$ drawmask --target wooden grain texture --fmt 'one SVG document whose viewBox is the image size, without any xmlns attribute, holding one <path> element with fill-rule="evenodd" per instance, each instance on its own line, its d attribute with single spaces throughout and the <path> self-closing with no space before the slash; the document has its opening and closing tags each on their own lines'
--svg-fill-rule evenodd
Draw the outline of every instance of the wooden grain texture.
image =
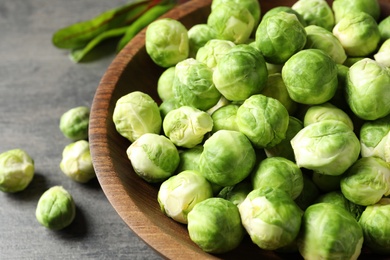
<svg viewBox="0 0 390 260">
<path fill-rule="evenodd" d="M 165 216 L 160 210 L 157 200 L 158 185 L 152 185 L 144 181 L 135 174 L 125 152 L 130 143 L 116 132 L 112 119 L 113 110 L 116 102 L 120 97 L 132 91 L 139 90 L 150 94 L 154 99 L 158 100 L 156 89 L 157 80 L 163 69 L 155 65 L 147 55 L 144 45 L 145 29 L 132 40 L 114 60 L 103 77 L 98 88 L 93 102 L 90 127 L 90 138 L 92 154 L 99 181 L 108 199 L 118 213 L 131 229 L 136 233 L 147 243 L 164 257 L 170 259 L 245 259 L 251 257 L 263 259 L 302 259 L 299 254 L 285 254 L 260 250 L 247 237 L 240 247 L 226 254 L 218 255 L 207 254 L 197 247 L 189 238 L 186 226 L 178 223 Z M 193 0 L 164 15 L 181 21 L 188 29 L 192 25 L 205 22 L 210 11 L 211 0 Z M 291 5 L 296 1 L 286 0 L 276 0 L 272 1 L 261 1 L 262 13 L 277 5 Z M 390 5 L 389 0 L 381 1 L 383 9 L 388 14 Z"/>
</svg>

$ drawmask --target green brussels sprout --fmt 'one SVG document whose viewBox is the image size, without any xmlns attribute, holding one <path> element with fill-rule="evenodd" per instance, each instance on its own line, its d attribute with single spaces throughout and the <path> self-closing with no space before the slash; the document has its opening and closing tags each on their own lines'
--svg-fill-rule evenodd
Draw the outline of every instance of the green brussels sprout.
<svg viewBox="0 0 390 260">
<path fill-rule="evenodd" d="M 209 15 L 207 20 L 207 24 L 216 31 L 217 35 L 217 39 L 228 40 L 233 42 L 236 44 L 241 44 L 246 42 L 249 38 L 253 30 L 255 25 L 255 21 L 250 11 L 244 6 L 238 3 L 232 1 L 228 3 L 222 2 L 214 7 Z"/>
<path fill-rule="evenodd" d="M 332 31 L 334 35 L 338 38 L 345 51 L 348 56 L 358 57 L 362 57 L 367 56 L 375 51 L 380 41 L 380 34 L 378 26 L 374 18 L 366 13 L 362 12 L 356 13 L 349 13 L 344 16 L 334 27 Z"/>
<path fill-rule="evenodd" d="M 307 25 L 316 25 L 325 28 L 326 30 L 331 31 L 335 24 L 335 18 L 331 6 L 324 0 L 300 0 L 296 2 L 291 8 L 301 15 L 305 21 Z"/>
<path fill-rule="evenodd" d="M 292 7 L 286 6 L 276 6 L 267 11 L 264 15 L 262 19 L 264 20 L 269 18 L 271 16 L 280 12 L 285 12 L 290 13 L 296 15 L 298 19 L 303 26 L 306 26 L 306 22 L 303 18 L 301 14 L 300 14 L 296 11 L 291 8 Z"/>
<path fill-rule="evenodd" d="M 303 25 L 299 21 L 296 15 L 285 12 L 279 12 L 266 19 L 261 21 L 256 30 L 255 36 L 256 46 L 264 56 L 266 62 L 274 64 L 283 64 L 294 54 L 299 51 L 305 46 L 306 40 L 306 33 Z"/>
<path fill-rule="evenodd" d="M 341 189 L 340 188 L 340 182 L 343 176 L 343 174 L 334 176 L 335 175 L 330 175 L 324 174 L 314 171 L 312 175 L 312 179 L 313 183 L 322 191 L 325 192 L 329 192 L 337 190 Z"/>
<path fill-rule="evenodd" d="M 160 133 L 162 124 L 162 120 L 159 108 L 157 104 L 148 94 L 138 91 L 134 91 L 119 98 L 115 106 L 113 113 L 113 119 L 117 132 L 132 142 L 141 136 L 146 133 Z"/>
<path fill-rule="evenodd" d="M 231 102 L 225 98 L 226 97 L 221 96 L 220 100 L 217 102 L 218 103 L 209 109 L 205 111 L 211 115 L 217 110 L 222 107 L 223 107 L 232 103 L 233 102 Z"/>
<path fill-rule="evenodd" d="M 205 178 L 211 182 L 221 186 L 230 186 L 238 183 L 248 177 L 254 166 L 256 159 L 256 154 L 254 149 L 248 138 L 243 134 L 241 132 L 228 130 L 220 130 L 209 137 L 204 144 L 204 149 L 199 160 L 199 170 Z"/>
<path fill-rule="evenodd" d="M 88 131 L 89 121 L 90 109 L 84 106 L 80 106 L 71 109 L 67 111 L 61 116 L 60 120 L 59 127 L 64 136 L 70 139 L 75 140 L 88 139 Z"/>
<path fill-rule="evenodd" d="M 73 221 L 75 217 L 76 213 L 76 207 L 73 198 L 70 193 L 61 186 L 53 186 L 44 192 L 39 199 L 37 205 L 35 214 L 37 219 L 40 224 L 50 229 L 55 230 L 60 230 L 70 225 Z"/>
<path fill-rule="evenodd" d="M 346 92 L 347 76 L 349 69 L 345 64 L 336 64 L 337 68 L 337 72 L 338 84 L 336 91 L 334 95 L 328 102 L 339 108 L 344 111 L 350 111 L 349 107 L 346 101 L 345 92 Z"/>
<path fill-rule="evenodd" d="M 331 31 L 329 31 L 322 27 L 315 25 L 311 25 L 306 27 L 305 26 L 305 30 L 307 35 L 307 39 L 306 44 L 304 48 L 307 49 L 318 49 L 322 50 L 328 54 L 337 64 L 343 64 L 347 58 L 345 51 L 339 40 L 335 37 Z"/>
<path fill-rule="evenodd" d="M 0 190 L 9 193 L 13 193 L 21 191 L 25 189 L 31 182 L 34 176 L 35 170 L 34 161 L 27 152 L 21 149 L 13 149 L 0 153 Z"/>
<path fill-rule="evenodd" d="M 296 238 L 299 232 L 303 212 L 295 203 L 290 196 L 283 190 L 268 187 L 264 188 L 256 189 L 250 192 L 246 198 L 238 207 L 243 225 L 253 242 L 262 249 L 267 250 L 274 250 L 291 244 Z"/>
<path fill-rule="evenodd" d="M 221 107 L 211 114 L 211 116 L 213 120 L 213 126 L 212 133 L 214 133 L 220 130 L 232 130 L 239 131 L 236 121 L 236 117 L 239 106 L 240 105 L 234 104 L 229 104 Z"/>
<path fill-rule="evenodd" d="M 180 160 L 179 164 L 176 169 L 177 174 L 178 173 L 187 170 L 191 170 L 198 171 L 199 169 L 199 159 L 201 154 L 203 150 L 203 146 L 201 145 L 197 145 L 193 147 L 188 149 L 179 150 L 179 154 Z"/>
<path fill-rule="evenodd" d="M 382 159 L 388 163 L 390 163 L 390 115 L 373 121 L 367 121 L 361 126 L 359 135 L 361 144 L 361 156 L 364 157 L 376 156 Z"/>
<path fill-rule="evenodd" d="M 375 120 L 390 114 L 390 92 L 388 91 L 390 84 L 390 70 L 381 66 L 378 62 L 369 58 L 362 59 L 364 60 L 359 61 L 350 67 L 347 78 L 346 93 L 346 100 L 351 110 L 360 118 L 366 120 Z"/>
<path fill-rule="evenodd" d="M 341 180 L 340 183 L 341 190 L 344 196 L 349 200 L 359 205 L 368 206 L 376 203 L 384 196 L 390 195 L 390 165 L 381 159 L 376 157 L 363 157 L 356 161 L 348 170 Z"/>
<path fill-rule="evenodd" d="M 210 198 L 196 204 L 192 210 L 188 213 L 188 223 L 187 227 L 189 235 L 192 241 L 200 247 L 203 251 L 214 254 L 219 254 L 228 252 L 238 247 L 245 236 L 245 231 L 241 223 L 240 215 L 237 206 L 225 199 L 213 197 L 215 198 Z"/>
<path fill-rule="evenodd" d="M 188 30 L 189 48 L 189 57 L 195 58 L 198 51 L 200 47 L 204 46 L 209 40 L 214 39 L 218 36 L 217 35 L 214 29 L 212 28 L 207 24 L 197 24 L 193 26 Z"/>
<path fill-rule="evenodd" d="M 387 17 L 380 21 L 378 25 L 378 27 L 380 34 L 381 38 L 381 42 L 383 42 L 388 39 L 390 39 L 390 16 L 387 16 Z"/>
<path fill-rule="evenodd" d="M 313 182 L 311 178 L 307 177 L 309 176 L 305 174 L 303 174 L 303 187 L 302 191 L 298 197 L 294 200 L 297 205 L 303 210 L 306 210 L 307 208 L 308 207 L 314 203 L 316 199 L 320 196 L 320 192 L 321 192 L 314 182 Z"/>
<path fill-rule="evenodd" d="M 367 206 L 363 212 L 359 220 L 359 223 L 363 230 L 364 238 L 364 245 L 371 249 L 372 252 L 377 254 L 388 255 L 390 252 L 390 243 L 389 239 L 390 227 L 389 225 L 390 221 L 390 198 L 383 198 L 375 204 Z"/>
<path fill-rule="evenodd" d="M 324 120 L 338 120 L 346 124 L 353 130 L 354 128 L 353 122 L 346 112 L 338 108 L 330 103 L 327 102 L 322 104 L 316 105 L 309 107 L 305 114 L 303 122 L 304 126 Z"/>
<path fill-rule="evenodd" d="M 350 127 L 338 120 L 326 120 L 311 124 L 303 128 L 291 141 L 295 156 L 297 165 L 320 173 L 335 176 L 343 174 L 358 158 L 360 154 L 360 141 Z"/>
<path fill-rule="evenodd" d="M 85 140 L 80 140 L 67 145 L 63 150 L 62 155 L 62 159 L 60 163 L 60 168 L 65 175 L 76 182 L 85 183 L 96 177 L 91 157 L 90 150 L 89 142 Z"/>
<path fill-rule="evenodd" d="M 295 156 L 290 142 L 293 137 L 303 128 L 303 122 L 297 118 L 295 117 L 289 116 L 289 120 L 288 127 L 287 129 L 285 138 L 279 143 L 272 147 L 266 148 L 264 149 L 267 157 L 283 157 L 290 160 L 295 162 Z"/>
<path fill-rule="evenodd" d="M 364 12 L 372 16 L 376 21 L 379 19 L 380 15 L 380 6 L 378 1 L 376 0 L 352 0 L 354 1 L 346 0 L 334 0 L 332 6 L 336 22 L 338 22 L 345 16 L 350 13 L 363 12 Z"/>
<path fill-rule="evenodd" d="M 158 80 L 157 85 L 157 91 L 159 98 L 163 101 L 165 101 L 169 99 L 174 98 L 173 85 L 173 83 L 175 75 L 175 66 L 172 66 L 163 71 Z"/>
<path fill-rule="evenodd" d="M 284 64 L 274 64 L 266 62 L 267 69 L 268 71 L 268 75 L 271 75 L 277 73 L 281 73 L 283 65 Z"/>
<path fill-rule="evenodd" d="M 233 3 L 233 5 L 236 4 L 238 4 L 242 6 L 247 8 L 248 10 L 252 15 L 254 19 L 254 27 L 255 27 L 259 24 L 261 17 L 261 7 L 258 0 L 213 0 L 211 4 L 211 10 L 212 10 L 218 5 L 222 3 L 226 4 L 230 5 L 229 4 Z"/>
<path fill-rule="evenodd" d="M 289 115 L 287 110 L 280 101 L 270 97 L 267 97 L 261 94 L 253 95 L 244 101 L 237 111 L 236 121 L 240 132 L 244 133 L 256 148 L 267 148 L 272 147 L 281 142 L 286 137 L 289 121 Z"/>
<path fill-rule="evenodd" d="M 238 206 L 244 201 L 247 196 L 253 189 L 252 183 L 249 180 L 245 179 L 243 181 L 231 186 L 227 186 L 222 189 L 218 194 L 217 197 L 218 197 L 231 201 L 234 205 Z"/>
<path fill-rule="evenodd" d="M 329 203 L 317 203 L 308 207 L 303 215 L 301 231 L 298 240 L 298 246 L 300 254 L 306 259 L 357 259 L 361 252 L 363 241 L 363 234 L 362 229 L 355 218 L 342 207 Z"/>
<path fill-rule="evenodd" d="M 218 62 L 213 74 L 213 79 L 215 86 L 225 98 L 231 101 L 242 101 L 248 98 L 249 96 L 260 93 L 264 87 L 268 77 L 268 73 L 265 61 L 260 52 L 255 48 L 249 45 L 236 45 L 229 50 Z"/>
<path fill-rule="evenodd" d="M 180 160 L 179 153 L 175 145 L 166 137 L 162 135 L 148 133 L 143 135 L 130 145 L 126 151 L 126 153 L 135 171 L 140 177 L 148 182 L 153 183 L 161 182 L 172 176 L 175 172 Z"/>
<path fill-rule="evenodd" d="M 282 78 L 281 73 L 276 73 L 272 74 L 269 74 L 265 86 L 261 92 L 263 95 L 274 98 L 280 101 L 286 108 L 289 113 L 290 114 L 294 114 L 297 108 L 297 103 L 291 99 L 291 98 L 288 93 L 286 85 L 284 83 Z"/>
<path fill-rule="evenodd" d="M 359 220 L 365 208 L 364 206 L 358 205 L 348 200 L 339 189 L 338 191 L 333 191 L 323 194 L 319 197 L 316 199 L 315 203 L 321 203 L 321 202 L 325 203 L 329 203 L 340 206 L 341 207 L 345 209 L 357 220 Z"/>
<path fill-rule="evenodd" d="M 162 120 L 164 120 L 164 119 L 169 112 L 173 110 L 181 107 L 182 106 L 176 98 L 171 98 L 164 101 L 160 104 L 159 109 Z"/>
<path fill-rule="evenodd" d="M 179 62 L 189 57 L 189 46 L 188 31 L 184 25 L 179 21 L 169 18 L 164 18 L 153 21 L 147 28 L 145 36 L 145 43 L 146 51 L 152 60 L 159 66 L 166 68 L 176 65 Z"/>
<path fill-rule="evenodd" d="M 375 61 L 376 61 L 383 66 L 386 67 L 390 68 L 390 38 L 389 38 L 381 45 L 378 51 L 374 56 Z"/>
<path fill-rule="evenodd" d="M 219 61 L 231 48 L 235 46 L 235 43 L 231 41 L 227 40 L 217 39 L 213 39 L 209 41 L 202 47 L 200 47 L 196 55 L 196 60 L 197 60 L 206 64 L 209 68 L 214 69 Z"/>
<path fill-rule="evenodd" d="M 251 176 L 252 184 L 254 189 L 264 188 L 269 187 L 280 189 L 284 191 L 294 200 L 299 196 L 303 189 L 303 177 L 301 169 L 293 162 L 285 158 L 281 157 L 271 157 L 263 160 L 253 169 Z"/>
<path fill-rule="evenodd" d="M 187 106 L 182 106 L 169 112 L 165 117 L 163 123 L 163 129 L 166 136 L 177 146 L 188 148 L 191 148 L 199 144 L 203 141 L 205 135 L 212 130 L 213 126 L 213 122 L 211 116 L 207 113 L 193 107 Z"/>
<path fill-rule="evenodd" d="M 209 109 L 218 103 L 221 97 L 221 93 L 217 89 L 213 81 L 213 70 L 203 63 L 193 58 L 189 58 L 180 62 L 176 65 L 174 81 L 173 82 L 173 92 L 175 97 L 182 106 L 191 106 L 203 110 Z"/>
<path fill-rule="evenodd" d="M 305 49 L 293 55 L 285 64 L 282 69 L 282 77 L 291 99 L 298 103 L 310 105 L 320 104 L 329 101 L 334 95 L 337 89 L 338 84 L 337 71 L 337 66 L 333 59 L 323 51 L 318 49 Z"/>
<path fill-rule="evenodd" d="M 170 177 L 161 184 L 158 193 L 158 202 L 162 212 L 179 223 L 187 224 L 188 220 L 187 218 L 189 213 L 193 209 L 195 205 L 206 199 L 211 198 L 213 194 L 212 188 L 209 182 L 198 172 L 191 170 L 186 170 Z"/>
</svg>

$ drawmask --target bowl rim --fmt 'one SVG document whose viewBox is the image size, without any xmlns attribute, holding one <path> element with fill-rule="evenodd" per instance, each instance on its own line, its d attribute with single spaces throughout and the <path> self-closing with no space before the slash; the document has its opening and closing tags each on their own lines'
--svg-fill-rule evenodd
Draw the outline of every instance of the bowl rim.
<svg viewBox="0 0 390 260">
<path fill-rule="evenodd" d="M 92 160 L 98 181 L 103 191 L 111 205 L 128 227 L 142 240 L 156 252 L 165 258 L 176 258 L 180 256 L 190 259 L 205 259 L 205 254 L 183 245 L 182 241 L 164 232 L 161 228 L 157 226 L 142 212 L 134 201 L 128 194 L 121 180 L 115 171 L 114 163 L 110 160 L 111 153 L 108 142 L 109 133 L 106 126 L 108 125 L 111 118 L 109 115 L 109 108 L 112 101 L 115 88 L 115 84 L 120 78 L 128 63 L 144 46 L 146 28 L 144 28 L 117 54 L 102 77 L 99 83 L 92 102 L 91 108 L 89 128 L 89 141 Z M 206 7 L 211 5 L 211 0 L 192 0 L 176 6 L 171 10 L 161 16 L 179 20 L 188 15 L 199 8 Z M 167 242 L 172 248 L 180 248 L 180 253 L 166 247 Z M 218 259 L 216 257 L 209 255 L 208 259 Z"/>
</svg>

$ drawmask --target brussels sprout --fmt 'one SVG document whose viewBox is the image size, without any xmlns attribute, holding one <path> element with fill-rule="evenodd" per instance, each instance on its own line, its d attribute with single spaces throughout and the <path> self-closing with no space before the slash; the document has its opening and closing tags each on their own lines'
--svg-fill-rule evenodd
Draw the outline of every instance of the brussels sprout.
<svg viewBox="0 0 390 260">
<path fill-rule="evenodd" d="M 321 203 L 321 202 L 334 204 L 339 206 L 345 209 L 358 221 L 360 217 L 365 208 L 364 206 L 358 205 L 350 201 L 344 196 L 340 190 L 336 190 L 338 191 L 334 191 L 328 192 L 318 197 L 315 203 Z"/>
<path fill-rule="evenodd" d="M 53 186 L 42 194 L 39 200 L 37 205 L 35 214 L 37 219 L 40 224 L 50 229 L 55 230 L 59 230 L 64 228 L 70 225 L 73 221 L 75 217 L 76 213 L 76 207 L 73 198 L 70 193 L 61 186 Z"/>
<path fill-rule="evenodd" d="M 337 68 L 338 87 L 337 88 L 336 92 L 333 97 L 333 98 L 328 101 L 330 103 L 337 107 L 345 112 L 348 111 L 348 115 L 350 111 L 350 110 L 348 105 L 346 101 L 345 92 L 346 92 L 347 76 L 349 69 L 345 64 L 336 64 Z"/>
<path fill-rule="evenodd" d="M 303 122 L 304 126 L 324 120 L 338 120 L 346 124 L 353 130 L 354 128 L 353 123 L 351 119 L 348 115 L 347 113 L 340 109 L 330 103 L 327 102 L 322 104 L 312 106 L 306 111 Z"/>
<path fill-rule="evenodd" d="M 390 165 L 381 159 L 376 157 L 363 157 L 356 161 L 348 170 L 341 180 L 340 183 L 341 190 L 344 196 L 349 200 L 359 205 L 368 206 L 376 203 L 384 196 L 390 195 Z"/>
<path fill-rule="evenodd" d="M 239 105 L 235 104 L 229 104 L 221 107 L 214 112 L 211 116 L 213 120 L 213 127 L 212 132 L 214 133 L 220 130 L 232 130 L 239 131 L 236 121 L 237 109 L 238 111 Z"/>
<path fill-rule="evenodd" d="M 367 56 L 372 53 L 376 50 L 380 40 L 380 34 L 378 26 L 374 18 L 366 13 L 362 12 L 356 13 L 349 13 L 344 16 L 335 26 L 332 31 L 333 33 L 338 39 L 345 50 L 345 51 L 348 56 L 360 57 Z"/>
<path fill-rule="evenodd" d="M 292 161 L 295 161 L 295 156 L 290 142 L 293 137 L 303 128 L 303 122 L 297 118 L 290 116 L 289 115 L 289 120 L 288 127 L 287 129 L 285 138 L 279 143 L 272 147 L 266 148 L 264 149 L 267 157 L 283 157 Z"/>
<path fill-rule="evenodd" d="M 159 109 L 162 120 L 164 120 L 164 119 L 169 112 L 175 109 L 177 109 L 181 107 L 182 106 L 176 98 L 171 98 L 164 101 L 160 104 Z"/>
<path fill-rule="evenodd" d="M 316 25 L 324 28 L 330 32 L 335 24 L 335 19 L 332 8 L 329 5 L 325 0 L 300 0 L 293 4 L 292 9 L 299 13 L 305 21 L 307 25 Z"/>
<path fill-rule="evenodd" d="M 389 38 L 381 45 L 378 51 L 374 56 L 374 59 L 380 64 L 385 67 L 390 67 L 390 38 Z"/>
<path fill-rule="evenodd" d="M 307 39 L 306 44 L 304 48 L 307 49 L 318 49 L 322 50 L 328 54 L 337 64 L 343 64 L 347 58 L 345 51 L 339 40 L 333 34 L 333 33 L 319 26 L 315 25 L 310 25 L 305 28 L 307 35 Z"/>
<path fill-rule="evenodd" d="M 196 171 L 191 170 L 187 170 L 177 174 L 177 175 L 172 176 L 163 182 L 160 187 L 158 193 L 158 202 L 163 213 L 170 217 L 176 221 L 184 224 L 188 223 L 187 217 L 196 204 L 213 196 L 213 192 L 210 184 L 201 174 Z"/>
<path fill-rule="evenodd" d="M 248 10 L 252 15 L 254 19 L 254 27 L 258 27 L 257 26 L 260 21 L 261 15 L 261 7 L 258 0 L 213 0 L 211 4 L 211 10 L 212 10 L 218 5 L 222 3 L 227 4 L 238 4 L 242 6 L 247 8 Z"/>
<path fill-rule="evenodd" d="M 238 247 L 245 235 L 245 231 L 241 223 L 240 215 L 237 206 L 227 200 L 220 198 L 209 198 L 195 205 L 188 215 L 188 223 L 187 227 L 190 238 L 195 243 L 205 252 L 216 254 L 225 253 Z"/>
<path fill-rule="evenodd" d="M 303 215 L 301 231 L 298 240 L 298 244 L 299 250 L 304 259 L 357 259 L 361 252 L 363 241 L 363 234 L 362 229 L 355 218 L 342 207 L 329 203 L 317 203 L 308 207 Z"/>
<path fill-rule="evenodd" d="M 189 46 L 189 57 L 195 58 L 198 51 L 200 47 L 204 46 L 208 41 L 216 38 L 217 36 L 215 30 L 208 25 L 206 24 L 197 24 L 193 26 L 188 30 Z"/>
<path fill-rule="evenodd" d="M 300 14 L 296 11 L 291 8 L 292 7 L 286 6 L 276 6 L 267 11 L 264 15 L 262 19 L 264 20 L 269 18 L 271 16 L 280 12 L 285 12 L 290 13 L 296 15 L 298 19 L 303 26 L 306 26 L 306 22 L 303 18 L 301 14 Z"/>
<path fill-rule="evenodd" d="M 73 180 L 81 183 L 85 183 L 96 177 L 91 157 L 90 150 L 89 142 L 85 140 L 80 140 L 67 145 L 63 150 L 62 155 L 62 159 L 60 163 L 60 167 L 63 173 L 67 176 Z"/>
<path fill-rule="evenodd" d="M 71 109 L 67 111 L 61 116 L 60 120 L 59 127 L 64 136 L 70 139 L 75 140 L 88 139 L 88 130 L 89 122 L 90 108 L 83 106 L 79 106 L 81 107 L 76 107 Z"/>
<path fill-rule="evenodd" d="M 202 145 L 198 145 L 191 148 L 182 150 L 179 150 L 179 154 L 180 160 L 179 164 L 176 169 L 177 174 L 178 173 L 187 170 L 191 170 L 198 171 L 199 169 L 199 159 L 201 154 L 203 150 L 203 146 Z"/>
<path fill-rule="evenodd" d="M 294 114 L 297 108 L 297 103 L 291 99 L 288 93 L 286 86 L 283 81 L 281 74 L 282 73 L 276 73 L 269 75 L 265 86 L 261 93 L 262 94 L 266 96 L 274 98 L 281 102 L 286 108 L 289 113 L 290 114 Z"/>
<path fill-rule="evenodd" d="M 218 62 L 213 74 L 213 79 L 215 86 L 225 98 L 231 101 L 242 101 L 248 98 L 249 96 L 260 93 L 264 87 L 268 77 L 268 73 L 265 61 L 260 52 L 255 48 L 249 45 L 238 45 L 231 48 Z"/>
<path fill-rule="evenodd" d="M 147 28 L 145 36 L 145 44 L 146 50 L 151 59 L 158 65 L 162 67 L 167 68 L 175 65 L 189 56 L 189 46 L 188 31 L 184 25 L 179 21 L 169 18 L 164 18 L 156 20 L 150 24 Z"/>
<path fill-rule="evenodd" d="M 281 73 L 283 65 L 284 64 L 274 64 L 266 62 L 267 69 L 268 71 L 268 75 L 271 75 L 277 73 Z"/>
<path fill-rule="evenodd" d="M 253 189 L 252 184 L 249 180 L 246 179 L 241 182 L 234 185 L 225 187 L 218 193 L 217 197 L 218 197 L 231 201 L 234 205 L 238 206 L 244 201 L 247 196 Z"/>
<path fill-rule="evenodd" d="M 335 176 L 343 174 L 358 158 L 360 153 L 360 141 L 350 127 L 338 120 L 326 120 L 311 124 L 303 128 L 291 141 L 295 156 L 297 165 L 320 173 Z"/>
<path fill-rule="evenodd" d="M 238 206 L 241 217 L 242 223 L 252 241 L 262 249 L 267 250 L 274 250 L 288 245 L 294 241 L 298 235 L 301 223 L 302 211 L 285 191 L 279 189 L 275 189 L 271 187 L 263 188 L 252 190 L 243 202 Z"/>
<path fill-rule="evenodd" d="M 367 121 L 361 126 L 360 131 L 361 153 L 362 157 L 366 157 L 375 156 L 380 158 L 389 163 L 390 163 L 390 115 L 373 121 Z"/>
<path fill-rule="evenodd" d="M 217 34 L 217 39 L 228 40 L 233 42 L 236 44 L 241 44 L 246 42 L 249 38 L 253 30 L 255 25 L 255 21 L 250 11 L 244 6 L 238 3 L 232 1 L 228 3 L 222 2 L 214 7 L 209 15 L 207 20 L 207 24 L 215 30 Z"/>
<path fill-rule="evenodd" d="M 217 104 L 220 99 L 221 95 L 213 81 L 213 70 L 211 69 L 205 64 L 192 58 L 188 58 L 180 62 L 176 65 L 174 82 L 173 83 L 173 92 L 175 97 L 182 106 L 190 106 L 202 110 L 206 110 Z"/>
<path fill-rule="evenodd" d="M 278 100 L 260 94 L 254 95 L 245 100 L 243 104 L 238 108 L 236 120 L 240 132 L 244 133 L 254 145 L 256 148 L 267 148 L 272 147 L 281 142 L 286 136 L 286 132 L 288 128 L 289 120 L 289 115 L 287 109 Z"/>
<path fill-rule="evenodd" d="M 209 68 L 214 69 L 219 61 L 231 48 L 235 46 L 235 45 L 236 44 L 231 41 L 218 39 L 213 39 L 209 41 L 202 47 L 200 47 L 196 55 L 196 60 L 197 60 L 206 64 Z"/>
<path fill-rule="evenodd" d="M 372 250 L 372 252 L 379 254 L 390 254 L 390 242 L 389 238 L 390 230 L 390 198 L 382 198 L 380 201 L 373 205 L 367 206 L 363 212 L 359 220 L 359 223 L 363 230 L 364 238 L 364 244 Z"/>
<path fill-rule="evenodd" d="M 338 190 L 340 189 L 340 180 L 342 179 L 343 175 L 344 174 L 333 176 L 335 175 L 328 175 L 317 172 L 313 172 L 312 176 L 312 180 L 315 184 L 321 191 L 328 192 Z"/>
<path fill-rule="evenodd" d="M 165 180 L 173 175 L 180 161 L 179 153 L 175 145 L 166 137 L 162 135 L 148 133 L 143 135 L 129 146 L 126 152 L 135 172 L 142 178 L 148 182 L 154 183 L 161 182 Z"/>
<path fill-rule="evenodd" d="M 375 120 L 390 114 L 390 92 L 388 91 L 390 84 L 390 70 L 381 66 L 379 63 L 369 58 L 365 58 L 351 66 L 349 70 L 346 89 L 346 96 L 347 102 L 353 113 L 362 119 L 367 120 Z"/>
<path fill-rule="evenodd" d="M 297 205 L 303 210 L 306 210 L 306 208 L 313 204 L 316 199 L 320 196 L 320 191 L 319 189 L 311 179 L 305 174 L 303 174 L 303 187 L 302 191 L 298 197 L 294 200 Z"/>
<path fill-rule="evenodd" d="M 302 173 L 299 167 L 293 162 L 285 158 L 281 157 L 271 157 L 263 160 L 256 166 L 252 172 L 252 181 L 253 189 L 257 189 L 262 188 L 271 187 L 283 190 L 294 200 L 299 196 L 302 191 L 304 183 Z"/>
<path fill-rule="evenodd" d="M 379 22 L 378 27 L 380 33 L 381 39 L 382 42 L 386 41 L 384 40 L 390 39 L 390 15 L 383 19 L 383 20 Z"/>
<path fill-rule="evenodd" d="M 25 189 L 31 182 L 34 176 L 35 170 L 34 161 L 27 152 L 21 149 L 13 149 L 0 153 L 0 190 L 9 193 L 13 193 L 21 191 Z"/>
<path fill-rule="evenodd" d="M 256 156 L 254 148 L 247 137 L 243 134 L 241 132 L 228 130 L 220 130 L 208 138 L 203 145 L 204 149 L 200 157 L 199 162 L 200 172 L 211 182 L 221 186 L 230 186 L 238 183 L 248 177 L 256 161 Z"/>
<path fill-rule="evenodd" d="M 346 0 L 336 0 L 334 1 L 333 2 L 332 7 L 335 17 L 336 22 L 338 22 L 345 16 L 350 13 L 363 12 L 364 12 L 370 15 L 376 20 L 378 20 L 380 15 L 380 6 L 377 0 L 352 0 L 354 1 Z"/>
<path fill-rule="evenodd" d="M 285 12 L 279 12 L 266 19 L 261 21 L 256 30 L 255 39 L 257 48 L 261 51 L 266 61 L 273 64 L 283 64 L 294 54 L 302 49 L 306 42 L 306 33 L 304 27 L 299 21 L 296 15 Z"/>
<path fill-rule="evenodd" d="M 338 84 L 337 71 L 337 66 L 333 59 L 323 51 L 318 49 L 306 49 L 294 54 L 285 64 L 282 69 L 282 77 L 288 92 L 292 100 L 299 103 L 310 105 L 320 104 L 329 101 L 334 95 L 337 89 Z"/>
<path fill-rule="evenodd" d="M 163 129 L 166 136 L 177 146 L 188 148 L 191 148 L 199 144 L 203 141 L 205 134 L 211 131 L 213 127 L 213 122 L 211 116 L 207 113 L 198 109 L 188 106 L 182 106 L 169 112 L 165 117 L 163 123 Z"/>
<path fill-rule="evenodd" d="M 173 83 L 175 75 L 175 65 L 171 67 L 167 68 L 160 76 L 157 83 L 157 91 L 159 98 L 163 101 L 165 101 L 169 99 L 174 98 L 173 85 Z"/>
<path fill-rule="evenodd" d="M 146 133 L 160 133 L 162 124 L 162 120 L 158 105 L 148 94 L 138 91 L 134 91 L 119 98 L 115 106 L 113 113 L 113 120 L 117 131 L 120 134 L 132 142 L 133 142 L 142 135 Z"/>
</svg>

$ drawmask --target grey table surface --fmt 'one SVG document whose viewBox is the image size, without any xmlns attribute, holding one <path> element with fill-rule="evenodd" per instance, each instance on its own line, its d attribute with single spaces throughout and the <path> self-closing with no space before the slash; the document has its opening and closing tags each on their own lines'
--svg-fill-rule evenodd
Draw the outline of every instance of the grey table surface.
<svg viewBox="0 0 390 260">
<path fill-rule="evenodd" d="M 100 79 L 115 56 L 112 46 L 102 45 L 98 58 L 76 64 L 69 59 L 67 50 L 62 50 L 53 46 L 51 42 L 52 34 L 58 29 L 73 23 L 93 17 L 103 11 L 124 4 L 126 0 L 0 0 L 0 153 L 15 148 L 23 148 L 35 161 L 35 176 L 26 190 L 13 194 L 0 192 L 0 259 L 162 259 L 159 255 L 132 232 L 119 216 L 108 201 L 97 179 L 85 184 L 76 183 L 63 174 L 59 167 L 63 148 L 71 142 L 62 135 L 58 126 L 60 116 L 69 109 L 81 105 L 90 106 Z M 77 205 L 77 214 L 73 223 L 68 227 L 59 231 L 52 231 L 40 225 L 35 218 L 35 211 L 38 199 L 44 191 L 55 185 L 61 185 L 71 193 Z"/>
</svg>

